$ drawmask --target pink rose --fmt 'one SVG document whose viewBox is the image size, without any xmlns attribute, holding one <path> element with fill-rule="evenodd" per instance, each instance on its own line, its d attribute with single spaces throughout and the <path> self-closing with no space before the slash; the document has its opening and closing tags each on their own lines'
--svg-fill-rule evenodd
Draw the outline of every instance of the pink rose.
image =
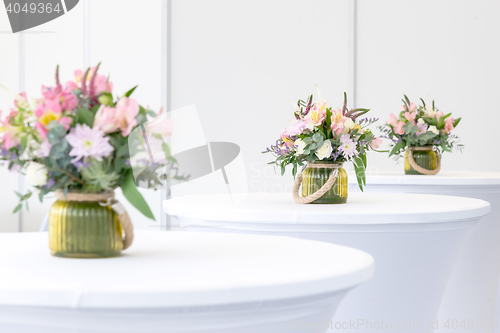
<svg viewBox="0 0 500 333">
<path fill-rule="evenodd" d="M 399 123 L 397 118 L 396 117 L 392 112 L 389 116 L 389 121 L 388 119 L 387 124 L 389 124 L 394 127 L 398 126 L 398 122 Z"/>
<path fill-rule="evenodd" d="M 383 142 L 381 138 L 374 137 L 374 138 L 369 144 L 371 148 L 375 150 L 379 148 L 382 143 Z"/>
<path fill-rule="evenodd" d="M 136 100 L 131 98 L 122 97 L 116 105 L 116 113 L 115 118 L 118 122 L 118 126 L 122 132 L 122 134 L 124 137 L 128 136 L 134 127 L 137 126 L 137 122 L 135 118 L 138 114 L 140 109 L 138 104 Z"/>
</svg>

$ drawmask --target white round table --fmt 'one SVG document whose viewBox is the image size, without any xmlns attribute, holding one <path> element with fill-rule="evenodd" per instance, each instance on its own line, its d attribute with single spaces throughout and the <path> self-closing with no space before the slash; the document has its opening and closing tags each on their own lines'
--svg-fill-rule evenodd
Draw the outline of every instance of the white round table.
<svg viewBox="0 0 500 333">
<path fill-rule="evenodd" d="M 406 175 L 402 173 L 383 173 L 375 175 L 367 175 L 367 184 L 365 192 L 374 193 L 414 193 L 448 195 L 481 199 L 491 203 L 491 214 L 480 221 L 473 230 L 459 257 L 445 292 L 439 314 L 440 327 L 435 332 L 443 333 L 452 331 L 485 332 L 490 333 L 494 331 L 495 323 L 495 304 L 500 295 L 497 291 L 499 282 L 500 270 L 500 173 L 476 172 L 442 172 L 434 176 Z M 350 177 L 350 190 L 360 192 L 354 177 Z M 496 317 L 498 323 L 500 316 L 500 312 Z M 450 327 L 443 327 L 447 321 Z M 469 326 L 471 320 L 476 324 Z M 460 325 L 465 322 L 465 327 Z"/>
<path fill-rule="evenodd" d="M 137 231 L 133 246 L 120 257 L 103 259 L 72 259 L 52 257 L 48 251 L 48 233 L 0 234 L 0 332 L 30 333 L 145 332 L 273 333 L 294 332 L 309 325 L 322 324 L 307 332 L 325 332 L 337 306 L 348 291 L 372 277 L 374 262 L 369 254 L 351 248 L 318 242 L 279 237 L 150 231 Z"/>
<path fill-rule="evenodd" d="M 351 193 L 346 205 L 302 205 L 294 203 L 290 193 L 278 194 L 251 193 L 242 203 L 231 204 L 230 198 L 219 196 L 190 196 L 174 198 L 163 203 L 167 213 L 177 217 L 186 230 L 225 232 L 237 232 L 291 236 L 345 245 L 360 249 L 373 255 L 377 263 L 376 273 L 373 279 L 349 293 L 338 309 L 333 321 L 343 332 L 376 331 L 392 332 L 399 328 L 407 332 L 432 332 L 431 323 L 437 319 L 440 302 L 456 260 L 472 228 L 481 218 L 489 213 L 489 203 L 476 199 L 414 194 L 365 194 Z"/>
</svg>

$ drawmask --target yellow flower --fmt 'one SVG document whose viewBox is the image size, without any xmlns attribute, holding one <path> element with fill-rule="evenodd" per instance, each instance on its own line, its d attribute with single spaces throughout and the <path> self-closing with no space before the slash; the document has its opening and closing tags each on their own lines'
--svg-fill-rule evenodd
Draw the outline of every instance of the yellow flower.
<svg viewBox="0 0 500 333">
<path fill-rule="evenodd" d="M 39 118 L 40 123 L 41 123 L 45 126 L 47 126 L 51 121 L 55 120 L 57 121 L 60 117 L 61 116 L 57 114 L 50 110 L 46 112 Z"/>
</svg>

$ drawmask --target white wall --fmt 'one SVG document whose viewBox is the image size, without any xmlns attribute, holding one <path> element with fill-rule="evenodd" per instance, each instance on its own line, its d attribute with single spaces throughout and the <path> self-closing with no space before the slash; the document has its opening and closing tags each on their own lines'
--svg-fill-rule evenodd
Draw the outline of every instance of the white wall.
<svg viewBox="0 0 500 333">
<path fill-rule="evenodd" d="M 135 96 L 139 101 L 157 109 L 162 103 L 162 64 L 169 55 L 170 99 L 172 109 L 196 103 L 207 141 L 233 141 L 241 146 L 247 170 L 250 191 L 291 191 L 292 176 L 280 177 L 266 164 L 272 156 L 260 154 L 293 119 L 291 102 L 315 92 L 315 83 L 321 88 L 324 97 L 336 106 L 341 105 L 343 92 L 349 90 L 349 81 L 355 81 L 356 106 L 371 108 L 383 123 L 390 112 L 398 113 L 403 92 L 413 99 L 430 96 L 442 110 L 464 118 L 456 131 L 466 146 L 463 154 L 445 154 L 443 169 L 498 171 L 500 159 L 493 149 L 497 124 L 500 120 L 500 104 L 495 102 L 500 87 L 500 40 L 498 36 L 500 24 L 495 15 L 500 11 L 500 2 L 491 0 L 464 1 L 460 0 L 357 0 L 355 77 L 349 67 L 349 3 L 355 0 L 171 0 L 169 54 L 161 54 L 161 28 L 168 16 L 162 14 L 162 0 L 137 1 L 129 0 L 89 0 L 88 25 L 84 19 L 86 0 L 62 17 L 25 33 L 26 89 L 31 96 L 38 96 L 41 83 L 52 83 L 55 64 L 60 63 L 62 76 L 69 78 L 75 68 L 83 68 L 85 58 L 93 65 L 102 60 L 102 73 L 110 73 L 117 94 L 139 83 Z M 3 6 L 0 10 L 0 83 L 18 91 L 19 34 L 11 35 Z M 18 188 L 16 176 L 2 170 L 0 176 L 3 185 L 0 190 L 0 231 L 17 231 L 17 216 L 10 214 L 17 201 L 12 192 Z M 23 215 L 23 230 L 37 230 L 51 203 L 38 204 L 31 200 L 32 211 Z M 371 172 L 402 169 L 384 154 L 372 154 L 369 159 Z M 144 192 L 158 220 L 161 214 L 160 192 Z M 137 228 L 148 228 L 159 225 L 142 217 L 132 207 L 128 207 Z M 7 110 L 12 99 L 0 90 L 0 109 Z M 89 39 L 84 38 L 85 28 L 90 32 Z"/>
<path fill-rule="evenodd" d="M 452 112 L 454 117 L 464 117 L 454 133 L 460 136 L 465 147 L 463 153 L 445 154 L 443 160 L 443 170 L 500 171 L 500 155 L 496 153 L 496 134 L 500 118 L 500 104 L 495 101 L 500 92 L 500 22 L 497 17 L 500 12 L 500 2 L 488 0 L 469 1 L 459 0 L 436 1 L 430 0 L 409 1 L 391 0 L 358 0 L 357 82 L 358 100 L 360 106 L 370 107 L 375 115 L 385 120 L 390 112 L 399 112 L 403 92 L 414 100 L 429 96 L 436 100 L 436 106 L 446 113 Z M 398 170 L 402 168 L 384 155 L 372 154 L 369 163 L 380 170 Z"/>
<path fill-rule="evenodd" d="M 299 98 L 306 99 L 310 93 L 316 94 L 315 83 L 320 87 L 325 98 L 340 106 L 348 84 L 347 0 L 341 1 L 315 0 L 311 1 L 268 0 L 172 0 L 171 74 L 172 109 L 196 103 L 207 140 L 212 141 L 230 141 L 240 145 L 247 169 L 250 191 L 291 191 L 293 181 L 290 174 L 282 178 L 275 174 L 272 166 L 265 165 L 273 158 L 268 154 L 262 154 L 266 147 L 275 142 L 283 128 L 288 126 L 293 119 L 293 105 Z"/>
</svg>

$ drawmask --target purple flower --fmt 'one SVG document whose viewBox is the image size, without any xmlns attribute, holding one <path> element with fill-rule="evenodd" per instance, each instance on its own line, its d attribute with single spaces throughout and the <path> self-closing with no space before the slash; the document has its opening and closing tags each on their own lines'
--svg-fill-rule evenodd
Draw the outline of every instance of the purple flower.
<svg viewBox="0 0 500 333">
<path fill-rule="evenodd" d="M 50 178 L 47 183 L 46 186 L 47 189 L 49 189 L 56 183 L 54 179 Z"/>
<path fill-rule="evenodd" d="M 76 161 L 74 164 L 75 167 L 79 170 L 85 169 L 89 167 L 91 164 L 91 162 L 88 162 Z"/>
<path fill-rule="evenodd" d="M 339 150 L 343 152 L 344 157 L 348 158 L 352 158 L 355 154 L 357 152 L 356 149 L 356 143 L 354 140 L 350 139 L 349 135 L 342 135 L 341 140 L 341 144 L 339 148 Z"/>
<path fill-rule="evenodd" d="M 114 150 L 113 146 L 109 142 L 109 137 L 105 137 L 103 132 L 97 128 L 91 128 L 85 124 L 83 125 L 77 124 L 66 137 L 67 141 L 73 149 L 70 151 L 69 156 L 76 156 L 72 161 L 73 163 L 85 157 L 95 158 L 96 160 L 101 161 L 103 157 L 109 156 Z"/>
</svg>

